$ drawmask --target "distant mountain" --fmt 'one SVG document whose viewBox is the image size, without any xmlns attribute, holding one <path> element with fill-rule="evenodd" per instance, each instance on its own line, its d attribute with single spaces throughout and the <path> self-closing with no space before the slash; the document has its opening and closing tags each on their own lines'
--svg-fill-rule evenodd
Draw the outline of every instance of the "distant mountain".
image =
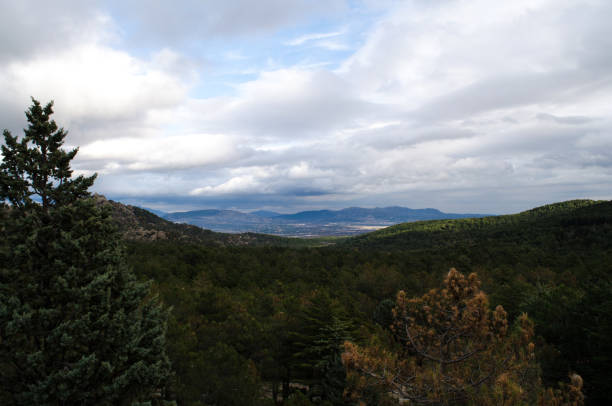
<svg viewBox="0 0 612 406">
<path fill-rule="evenodd" d="M 162 217 L 168 214 L 169 213 L 160 210 L 148 208 L 146 207 L 140 207 L 140 208 L 148 211 L 160 217 Z"/>
<path fill-rule="evenodd" d="M 177 222 L 189 222 L 183 220 L 189 220 L 204 219 L 208 221 L 217 221 L 221 223 L 227 221 L 259 221 L 260 217 L 252 214 L 231 210 L 222 210 L 210 209 L 208 210 L 200 210 L 184 212 L 175 212 L 167 214 L 163 217 L 169 220 Z"/>
<path fill-rule="evenodd" d="M 356 207 L 352 207 L 335 211 L 330 210 L 308 211 L 300 212 L 295 214 L 283 215 L 278 216 L 278 218 L 289 220 L 313 222 L 342 222 L 365 223 L 397 223 L 423 220 L 485 217 L 485 214 L 467 214 L 445 213 L 433 208 L 419 209 L 413 209 L 395 206 L 395 207 L 374 208 L 372 209 Z"/>
<path fill-rule="evenodd" d="M 287 236 L 313 237 L 318 236 L 343 236 L 360 234 L 400 223 L 424 220 L 470 218 L 487 216 L 482 214 L 468 214 L 444 213 L 436 209 L 413 209 L 401 207 L 369 208 L 352 207 L 340 210 L 328 210 L 306 211 L 293 214 L 283 214 L 267 211 L 259 211 L 248 213 L 230 210 L 201 210 L 164 214 L 164 218 L 173 222 L 190 224 L 220 232 L 238 233 L 243 232 L 251 232 Z"/>
<path fill-rule="evenodd" d="M 220 232 L 232 233 L 251 232 L 260 232 L 274 234 L 261 225 L 267 225 L 271 221 L 266 217 L 262 217 L 257 215 L 231 210 L 196 210 L 198 211 L 178 212 L 166 214 L 164 218 L 173 222 L 190 224 Z"/>
<path fill-rule="evenodd" d="M 259 210 L 257 211 L 252 212 L 249 214 L 255 215 L 261 217 L 268 218 L 277 217 L 281 215 L 281 214 L 276 212 L 263 210 Z"/>
<path fill-rule="evenodd" d="M 274 236 L 251 233 L 229 234 L 215 232 L 192 225 L 176 223 L 162 218 L 142 208 L 124 204 L 107 199 L 101 195 L 95 195 L 94 197 L 100 206 L 110 206 L 112 219 L 126 240 L 145 241 L 178 241 L 187 243 L 222 246 L 254 246 L 271 245 L 278 246 L 299 245 L 299 242 L 284 238 Z"/>
<path fill-rule="evenodd" d="M 205 210 L 167 214 L 167 216 L 184 223 L 170 221 L 141 208 L 107 200 L 104 196 L 95 195 L 99 204 L 111 206 L 113 219 L 127 240 L 154 241 L 161 240 L 220 246 L 268 246 L 301 247 L 333 244 L 387 248 L 410 246 L 416 247 L 446 246 L 460 240 L 462 244 L 472 244 L 476 237 L 486 240 L 503 238 L 517 242 L 533 239 L 533 235 L 547 235 L 539 244 L 547 244 L 550 237 L 547 233 L 556 233 L 562 229 L 569 232 L 577 225 L 583 227 L 608 227 L 612 222 L 612 201 L 574 200 L 542 206 L 513 215 L 489 216 L 469 214 L 444 213 L 434 209 L 410 209 L 399 207 L 377 208 L 373 209 L 351 208 L 336 211 L 328 210 L 310 211 L 269 217 L 229 210 Z M 187 221 L 196 221 L 223 224 L 225 228 L 249 227 L 264 231 L 259 232 L 225 233 L 216 232 L 187 223 Z M 386 227 L 381 223 L 409 217 L 408 221 Z M 280 235 L 308 237 L 324 236 L 330 237 L 316 239 L 284 238 Z M 421 222 L 418 217 L 435 217 Z M 355 237 L 338 239 L 334 237 L 341 235 Z M 227 226 L 233 221 L 233 226 Z"/>
</svg>

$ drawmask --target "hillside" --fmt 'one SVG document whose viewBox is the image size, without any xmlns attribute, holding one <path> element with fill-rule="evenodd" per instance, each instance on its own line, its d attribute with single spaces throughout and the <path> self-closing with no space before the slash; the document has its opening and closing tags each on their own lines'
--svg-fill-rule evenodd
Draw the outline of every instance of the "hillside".
<svg viewBox="0 0 612 406">
<path fill-rule="evenodd" d="M 471 245 L 488 241 L 521 243 L 534 242 L 538 245 L 547 244 L 547 240 L 553 233 L 555 241 L 560 241 L 564 238 L 580 238 L 574 234 L 580 229 L 584 233 L 591 227 L 607 228 L 612 226 L 612 201 L 573 200 L 539 207 L 516 214 L 465 219 L 422 221 L 395 225 L 384 229 L 346 240 L 345 244 L 349 246 L 379 247 L 386 250 L 401 248 L 409 249 L 443 247 L 459 244 L 464 245 Z"/>
<path fill-rule="evenodd" d="M 170 329 L 171 354 L 177 373 L 177 392 L 184 404 L 197 404 L 202 381 L 217 404 L 250 404 L 243 399 L 257 399 L 262 388 L 271 388 L 270 398 L 279 386 L 295 382 L 308 385 L 316 381 L 297 356 L 303 348 L 294 341 L 300 336 L 314 346 L 321 338 L 308 329 L 314 316 L 319 320 L 341 319 L 352 326 L 346 333 L 362 344 L 372 339 L 388 343 L 388 328 L 394 296 L 401 288 L 412 298 L 438 286 L 451 266 L 464 273 L 477 272 L 492 307 L 503 305 L 511 320 L 526 311 L 535 322 L 538 339 L 535 348 L 548 386 L 566 379 L 569 371 L 577 371 L 584 379 L 588 405 L 604 405 L 612 395 L 608 383 L 612 377 L 607 366 L 612 360 L 612 317 L 612 201 L 576 200 L 544 206 L 513 215 L 472 219 L 438 220 L 406 223 L 357 237 L 336 240 L 334 245 L 296 249 L 282 245 L 287 239 L 269 240 L 269 244 L 250 245 L 185 243 L 181 240 L 132 240 L 128 244 L 130 263 L 141 278 L 154 279 L 162 299 L 174 308 Z M 236 382 L 245 383 L 234 393 Z"/>
<path fill-rule="evenodd" d="M 221 223 L 237 218 L 255 223 L 258 218 L 269 216 L 298 219 L 315 223 L 326 221 L 333 217 L 339 220 L 343 218 L 366 218 L 374 212 L 385 213 L 377 218 L 391 218 L 393 213 L 408 211 L 416 216 L 444 216 L 448 214 L 432 209 L 415 210 L 402 208 L 368 209 L 353 208 L 336 211 L 328 210 L 298 213 L 291 215 L 280 215 L 266 211 L 262 215 L 241 213 L 229 210 L 206 210 L 168 214 L 166 219 L 158 216 L 147 210 L 134 206 L 121 204 L 97 195 L 98 202 L 112 206 L 112 217 L 127 240 L 148 241 L 180 241 L 188 243 L 224 246 L 257 246 L 312 247 L 331 245 L 383 250 L 387 251 L 442 248 L 456 245 L 471 246 L 490 242 L 519 243 L 532 242 L 538 246 L 562 241 L 566 237 L 581 237 L 575 234 L 579 228 L 584 233 L 588 227 L 608 228 L 612 222 L 612 201 L 574 200 L 542 206 L 516 214 L 508 215 L 405 222 L 360 235 L 346 238 L 291 238 L 255 233 L 230 233 L 216 232 L 197 226 L 176 221 L 212 217 Z M 478 216 L 467 214 L 456 214 L 456 216 Z"/>
<path fill-rule="evenodd" d="M 218 246 L 248 246 L 271 245 L 279 246 L 300 245 L 300 241 L 295 241 L 279 237 L 252 233 L 230 234 L 215 232 L 194 225 L 174 223 L 136 206 L 126 205 L 111 200 L 107 200 L 103 195 L 94 196 L 100 205 L 110 205 L 112 219 L 126 240 L 151 242 L 158 241 L 177 242 Z"/>
</svg>

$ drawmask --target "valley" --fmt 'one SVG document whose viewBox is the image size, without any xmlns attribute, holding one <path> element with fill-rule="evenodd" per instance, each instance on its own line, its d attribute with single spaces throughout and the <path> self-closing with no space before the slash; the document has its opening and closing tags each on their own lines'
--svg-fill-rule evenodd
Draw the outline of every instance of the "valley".
<svg viewBox="0 0 612 406">
<path fill-rule="evenodd" d="M 485 214 L 471 214 L 445 213 L 435 209 L 413 209 L 401 207 L 369 208 L 352 207 L 340 210 L 328 210 L 306 211 L 290 214 L 283 214 L 265 211 L 258 211 L 250 213 L 245 213 L 233 210 L 200 210 L 183 212 L 163 213 L 157 212 L 160 216 L 169 221 L 194 225 L 217 232 L 228 233 L 243 233 L 248 232 L 288 237 L 310 238 L 332 236 L 349 236 L 361 234 L 391 226 L 399 223 L 429 220 L 485 217 Z"/>
</svg>

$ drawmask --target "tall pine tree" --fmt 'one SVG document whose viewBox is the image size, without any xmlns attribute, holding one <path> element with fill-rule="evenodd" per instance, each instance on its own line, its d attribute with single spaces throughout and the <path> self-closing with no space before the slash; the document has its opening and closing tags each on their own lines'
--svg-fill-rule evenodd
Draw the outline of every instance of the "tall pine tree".
<svg viewBox="0 0 612 406">
<path fill-rule="evenodd" d="M 108 211 L 97 207 L 88 190 L 96 177 L 73 177 L 70 162 L 77 153 L 76 149 L 67 152 L 61 148 L 67 133 L 49 118 L 53 114 L 52 103 L 43 106 L 35 99 L 26 114 L 29 125 L 20 141 L 5 130 L 0 171 L 0 405 L 129 405 L 159 398 L 161 389 L 170 374 L 170 366 L 165 351 L 166 312 L 150 293 L 149 286 L 136 280 L 126 264 L 119 236 L 110 222 Z"/>
</svg>

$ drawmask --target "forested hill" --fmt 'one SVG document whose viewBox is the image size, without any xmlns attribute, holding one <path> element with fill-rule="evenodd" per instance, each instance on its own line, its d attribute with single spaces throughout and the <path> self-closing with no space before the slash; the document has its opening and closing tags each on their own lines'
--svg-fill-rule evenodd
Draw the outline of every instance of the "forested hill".
<svg viewBox="0 0 612 406">
<path fill-rule="evenodd" d="M 323 237 L 311 239 L 291 238 L 255 233 L 244 233 L 234 234 L 215 232 L 192 225 L 172 222 L 139 207 L 121 204 L 97 195 L 100 204 L 109 204 L 112 208 L 112 217 L 127 240 L 149 241 L 164 240 L 218 246 L 250 246 L 313 247 L 325 245 L 337 245 L 343 247 L 377 248 L 383 250 L 410 249 L 442 247 L 449 247 L 459 243 L 463 246 L 489 241 L 522 243 L 530 241 L 540 245 L 551 243 L 550 236 L 556 234 L 555 241 L 566 238 L 582 238 L 575 233 L 579 230 L 586 232 L 589 227 L 609 227 L 612 222 L 612 201 L 576 200 L 546 205 L 516 214 L 484 217 L 419 221 L 403 223 L 358 236 L 346 238 Z"/>
<path fill-rule="evenodd" d="M 424 221 L 400 224 L 346 240 L 344 245 L 374 248 L 375 247 L 386 250 L 446 247 L 459 244 L 465 246 L 492 241 L 510 243 L 532 243 L 539 246 L 573 240 L 587 244 L 599 236 L 591 233 L 594 227 L 609 231 L 612 226 L 612 201 L 573 200 L 564 202 L 546 205 L 516 214 L 478 218 Z M 588 239 L 582 242 L 583 236 Z"/>
<path fill-rule="evenodd" d="M 152 240 L 132 239 L 126 244 L 130 263 L 141 278 L 154 280 L 157 291 L 165 303 L 173 307 L 169 328 L 169 351 L 176 374 L 174 391 L 180 404 L 199 405 L 204 392 L 210 404 L 259 405 L 263 391 L 270 397 L 277 397 L 280 386 L 289 390 L 289 383 L 298 383 L 320 388 L 330 383 L 315 373 L 314 366 L 320 363 L 321 332 L 338 329 L 337 320 L 352 326 L 345 332 L 358 343 L 390 341 L 388 328 L 395 296 L 400 289 L 410 297 L 419 296 L 438 286 L 451 266 L 464 273 L 477 272 L 492 308 L 502 304 L 512 321 L 524 311 L 534 320 L 537 336 L 536 351 L 546 385 L 566 380 L 569 372 L 574 371 L 584 377 L 587 405 L 605 405 L 612 396 L 610 363 L 612 359 L 612 260 L 612 201 L 577 200 L 539 207 L 519 214 L 487 218 L 429 221 L 402 224 L 358 237 L 337 240 L 324 246 L 295 249 L 287 241 L 315 245 L 321 242 L 307 239 L 270 239 L 264 244 L 239 244 L 221 243 L 232 236 L 167 222 L 152 214 L 133 208 L 128 208 L 142 229 L 162 229 L 201 232 L 211 238 L 204 243 L 182 237 Z M 303 358 L 305 349 L 310 349 L 308 363 Z M 336 382 L 337 392 L 343 394 L 344 387 Z"/>
</svg>

